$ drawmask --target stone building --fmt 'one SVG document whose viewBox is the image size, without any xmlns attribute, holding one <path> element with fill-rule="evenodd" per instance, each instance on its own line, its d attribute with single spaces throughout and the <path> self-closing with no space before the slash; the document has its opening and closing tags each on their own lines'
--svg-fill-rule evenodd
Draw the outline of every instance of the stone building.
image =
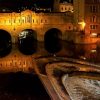
<svg viewBox="0 0 100 100">
<path fill-rule="evenodd" d="M 53 8 L 53 12 L 67 12 L 68 11 L 73 12 L 73 5 L 70 0 L 68 1 L 70 2 L 59 2 L 62 0 L 54 0 Z"/>
<path fill-rule="evenodd" d="M 73 3 L 74 7 L 74 17 L 76 21 L 76 22 L 79 26 L 81 31 L 83 31 L 82 34 L 84 35 L 85 39 L 84 39 L 85 41 L 90 43 L 99 41 L 100 33 L 100 0 L 74 0 L 74 5 Z"/>
<path fill-rule="evenodd" d="M 68 11 L 73 13 L 73 4 L 66 2 L 62 2 L 64 3 L 60 3 L 59 6 L 59 11 L 62 12 L 68 12 Z"/>
<path fill-rule="evenodd" d="M 10 13 L 0 13 L 0 29 L 4 30 L 11 34 L 13 42 L 14 41 L 16 41 L 18 37 L 18 33 L 19 35 L 23 30 L 30 29 L 34 30 L 36 33 L 36 39 L 40 41 L 44 41 L 45 34 L 50 30 L 54 28 L 60 31 L 61 31 L 62 35 L 60 38 L 64 40 L 70 41 L 74 41 L 76 43 L 97 43 L 95 42 L 99 41 L 100 33 L 100 0 L 88 0 L 90 1 L 84 0 L 73 0 L 73 5 L 72 3 L 64 2 L 66 3 L 61 3 L 60 0 L 54 0 L 53 12 L 43 13 L 44 12 L 37 13 L 29 10 L 23 11 L 19 13 L 14 12 Z"/>
</svg>

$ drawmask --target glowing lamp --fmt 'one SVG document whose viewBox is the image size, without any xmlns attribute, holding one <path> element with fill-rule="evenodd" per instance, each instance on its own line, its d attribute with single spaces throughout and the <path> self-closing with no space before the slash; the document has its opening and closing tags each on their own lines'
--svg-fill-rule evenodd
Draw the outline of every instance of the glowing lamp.
<svg viewBox="0 0 100 100">
<path fill-rule="evenodd" d="M 84 22 L 80 22 L 77 24 L 81 25 L 81 29 L 84 30 L 86 23 Z"/>
</svg>

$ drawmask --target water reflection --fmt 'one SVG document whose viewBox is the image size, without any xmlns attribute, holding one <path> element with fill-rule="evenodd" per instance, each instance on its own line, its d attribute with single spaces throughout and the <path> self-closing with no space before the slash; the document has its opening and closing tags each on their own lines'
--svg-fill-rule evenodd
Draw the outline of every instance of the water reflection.
<svg viewBox="0 0 100 100">
<path fill-rule="evenodd" d="M 76 48 L 76 55 L 78 55 L 80 59 L 84 59 L 84 58 L 88 60 L 91 58 L 94 58 L 96 54 L 94 56 L 94 52 L 90 52 L 93 50 L 96 50 L 96 46 L 94 45 L 77 45 Z M 96 52 L 95 51 L 95 53 L 96 53 Z"/>
<path fill-rule="evenodd" d="M 100 48 L 96 46 L 98 45 L 94 44 L 79 44 L 69 43 L 65 41 L 62 41 L 62 48 L 57 54 L 56 52 L 56 56 L 63 56 L 72 58 L 79 59 L 94 63 L 99 64 L 100 60 Z M 38 51 L 40 51 L 42 55 L 46 55 L 50 53 L 48 52 L 47 54 L 47 50 L 46 50 L 44 46 L 43 48 L 43 43 L 39 43 L 41 44 L 38 44 Z"/>
<path fill-rule="evenodd" d="M 72 58 L 84 60 L 94 63 L 99 63 L 100 61 L 100 48 L 98 48 L 96 44 L 83 44 L 85 45 L 81 44 L 77 44 L 71 43 L 64 41 L 60 42 L 62 43 L 62 47 L 61 50 L 56 53 L 56 56 L 63 56 Z M 44 56 L 45 54 L 45 56 L 50 54 L 45 48 L 44 43 L 42 42 L 38 42 L 38 46 L 37 53 L 41 54 L 41 56 Z"/>
<path fill-rule="evenodd" d="M 55 28 L 48 30 L 46 33 L 44 38 L 45 42 L 44 41 L 45 49 L 50 53 L 54 53 L 52 54 L 59 52 L 61 50 L 62 46 L 61 45 L 61 41 L 60 36 L 61 38 L 61 33 L 58 29 Z"/>
<path fill-rule="evenodd" d="M 28 50 L 29 48 L 29 51 L 30 51 L 32 50 L 31 54 L 34 58 L 34 54 L 36 56 L 50 56 L 50 55 L 53 56 L 55 56 L 55 53 L 56 53 L 56 56 L 62 56 L 71 58 L 84 60 L 90 62 L 98 64 L 100 64 L 100 47 L 99 47 L 95 44 L 83 44 L 85 45 L 81 44 L 75 44 L 69 43 L 65 41 L 61 41 L 62 45 L 61 45 L 62 47 L 59 52 L 59 49 L 59 47 L 57 52 L 54 52 L 52 52 L 52 55 L 51 54 L 51 52 L 48 52 L 46 48 L 45 47 L 44 42 L 40 42 L 36 41 L 37 42 L 33 42 L 32 46 L 34 47 L 30 48 L 29 47 L 28 49 L 28 45 L 23 45 L 26 47 L 23 47 L 23 50 L 26 54 Z M 13 44 L 16 46 L 13 46 L 12 51 L 16 52 L 17 54 L 17 50 L 19 51 L 17 46 L 15 45 L 17 44 Z M 54 51 L 56 50 L 55 49 L 56 48 L 51 48 L 53 49 L 52 50 L 54 49 Z M 33 54 L 34 49 L 35 51 Z M 26 38 L 25 42 L 27 40 Z M 29 52 L 28 53 L 28 54 L 31 53 Z M 15 47 L 17 48 L 14 48 Z"/>
<path fill-rule="evenodd" d="M 71 44 L 67 43 L 67 48 L 65 49 L 67 49 L 72 52 L 73 52 L 73 55 L 70 57 L 74 58 L 88 61 L 94 63 L 99 63 L 100 61 L 100 48 L 98 48 L 96 44 Z"/>
</svg>

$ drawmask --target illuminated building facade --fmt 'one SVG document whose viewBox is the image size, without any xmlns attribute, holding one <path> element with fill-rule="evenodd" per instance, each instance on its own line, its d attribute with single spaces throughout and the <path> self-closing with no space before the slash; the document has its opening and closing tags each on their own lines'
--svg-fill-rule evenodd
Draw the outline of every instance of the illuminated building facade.
<svg viewBox="0 0 100 100">
<path fill-rule="evenodd" d="M 100 37 L 100 0 L 88 0 L 90 1 L 85 0 L 85 15 L 86 29 L 86 33 L 92 37 Z"/>
<path fill-rule="evenodd" d="M 21 31 L 25 29 L 31 29 L 37 32 L 37 40 L 42 41 L 44 41 L 44 36 L 46 32 L 47 31 L 53 28 L 55 28 L 61 31 L 62 32 L 62 36 L 61 39 L 70 41 L 71 40 L 72 40 L 77 43 L 84 42 L 88 42 L 93 43 L 99 40 L 100 35 L 100 0 L 88 0 L 90 1 L 84 0 L 73 0 L 73 4 L 71 3 L 65 2 L 61 3 L 60 0 L 54 0 L 53 12 L 43 13 L 44 12 L 37 13 L 30 10 L 26 10 L 19 13 L 11 12 L 13 13 L 0 13 L 0 29 L 2 29 L 8 31 L 12 36 L 16 38 Z M 15 42 L 17 40 L 13 38 L 12 38 Z M 77 30 L 77 34 L 75 33 Z"/>
<path fill-rule="evenodd" d="M 85 40 L 87 38 L 88 38 L 87 41 L 94 42 L 98 41 L 100 36 L 100 0 L 74 0 L 74 17 L 76 21 L 77 25 L 78 23 L 80 27 L 81 26 L 80 30 L 83 31 L 84 31 Z M 81 27 L 84 26 L 83 28 Z"/>
<path fill-rule="evenodd" d="M 13 44 L 15 42 L 17 42 L 18 35 L 24 30 L 29 29 L 31 29 L 35 31 L 37 35 L 36 39 L 39 41 L 44 41 L 44 37 L 47 31 L 48 31 L 55 28 L 56 29 L 60 31 L 61 31 L 62 35 L 61 38 L 62 40 L 66 40 L 67 39 L 67 35 L 71 32 L 73 31 L 73 23 L 72 18 L 73 20 L 73 14 L 71 13 L 59 13 L 61 12 L 57 13 L 36 13 L 30 10 L 25 10 L 27 11 L 23 11 L 20 13 L 14 13 L 16 12 L 10 13 L 0 13 L 0 29 L 3 30 L 7 31 L 12 37 Z"/>
<path fill-rule="evenodd" d="M 59 6 L 59 11 L 62 12 L 69 12 L 67 11 L 72 12 L 73 12 L 73 5 L 71 3 L 65 2 L 64 3 L 60 3 Z"/>
<path fill-rule="evenodd" d="M 70 2 L 60 2 L 60 0 L 54 0 L 53 11 L 54 12 L 67 12 L 68 11 L 73 12 L 73 5 L 70 0 L 68 1 Z"/>
</svg>

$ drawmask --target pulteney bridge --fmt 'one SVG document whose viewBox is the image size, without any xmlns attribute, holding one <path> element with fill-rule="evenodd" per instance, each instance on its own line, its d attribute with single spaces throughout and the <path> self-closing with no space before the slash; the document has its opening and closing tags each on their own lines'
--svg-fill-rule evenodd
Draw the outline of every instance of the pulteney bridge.
<svg viewBox="0 0 100 100">
<path fill-rule="evenodd" d="M 45 34 L 49 33 L 54 31 L 54 34 L 56 31 L 57 35 L 60 34 L 60 39 L 66 40 L 69 35 L 67 34 L 71 34 L 73 30 L 73 14 L 69 13 L 37 13 L 30 11 L 32 10 L 27 10 L 25 11 L 24 11 L 20 13 L 14 13 L 16 12 L 10 13 L 0 13 L 0 30 L 3 30 L 8 33 L 11 37 L 12 42 L 15 43 L 17 42 L 19 36 L 22 35 L 23 35 L 23 31 L 28 29 L 28 31 L 31 30 L 33 32 L 34 36 L 35 39 L 39 41 L 44 41 L 45 39 Z"/>
<path fill-rule="evenodd" d="M 32 62 L 32 58 L 30 58 L 32 55 L 34 51 L 34 47 L 36 44 L 34 45 L 33 40 L 44 41 L 46 40 L 48 43 L 48 39 L 50 44 L 52 44 L 54 45 L 50 47 L 60 49 L 58 41 L 59 39 L 65 40 L 73 33 L 73 14 L 68 12 L 69 13 L 36 13 L 29 10 L 27 10 L 20 13 L 14 13 L 16 12 L 10 13 L 0 13 L 0 57 L 7 54 L 12 50 L 10 54 L 7 56 L 1 59 L 0 60 L 0 68 L 7 69 L 14 67 L 18 69 L 18 68 L 22 68 L 23 70 L 23 66 L 26 68 L 30 67 Z M 18 50 L 14 48 L 13 51 L 12 48 L 12 43 L 14 44 L 19 43 L 23 45 L 19 45 L 20 50 L 26 54 L 31 54 L 31 56 L 28 56 L 29 58 L 22 54 L 18 51 L 15 50 Z M 28 63 L 28 60 L 27 59 L 31 59 Z M 56 50 L 52 51 L 55 52 L 56 52 Z M 25 38 L 29 37 L 28 38 L 28 39 Z M 55 45 L 58 44 L 57 46 Z M 60 38 L 58 39 L 56 38 Z M 24 51 L 25 50 L 27 51 Z"/>
</svg>

